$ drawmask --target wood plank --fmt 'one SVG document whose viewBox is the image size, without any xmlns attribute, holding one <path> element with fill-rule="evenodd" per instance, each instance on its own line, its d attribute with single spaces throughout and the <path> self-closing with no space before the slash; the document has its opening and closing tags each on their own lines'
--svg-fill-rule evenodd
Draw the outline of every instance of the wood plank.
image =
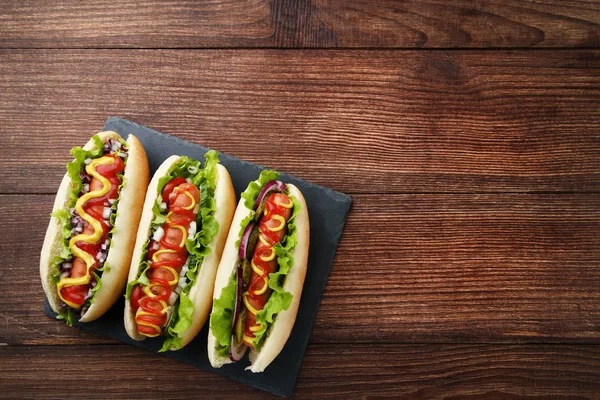
<svg viewBox="0 0 600 400">
<path fill-rule="evenodd" d="M 344 232 L 311 337 L 312 343 L 423 343 L 476 342 L 551 342 L 600 343 L 600 194 L 486 194 L 428 195 L 357 195 Z M 0 215 L 5 216 L 0 244 L 0 304 L 11 305 L 0 311 L 6 323 L 0 325 L 0 342 L 12 344 L 102 343 L 106 340 L 63 325 L 46 317 L 42 311 L 43 292 L 37 276 L 38 256 L 53 199 L 51 195 L 0 196 Z M 24 223 L 38 229 L 24 229 Z"/>
<path fill-rule="evenodd" d="M 326 0 L 235 0 L 204 2 L 185 0 L 148 1 L 126 0 L 120 2 L 80 0 L 46 0 L 33 3 L 15 0 L 0 3 L 0 48 L 87 48 L 92 47 L 155 48 L 259 47 L 309 48 L 362 47 L 395 48 L 578 47 L 598 48 L 600 33 L 600 3 L 596 1 L 565 1 L 553 0 L 535 1 L 504 0 L 404 1 L 387 0 L 376 2 L 361 0 L 338 1 Z"/>
<path fill-rule="evenodd" d="M 362 398 L 369 392 L 369 398 L 425 399 L 471 398 L 475 399 L 540 399 L 544 398 L 595 399 L 600 389 L 600 348 L 596 346 L 542 345 L 381 345 L 375 346 L 311 345 L 307 351 L 293 398 L 308 399 L 341 396 L 348 398 Z M 255 399 L 267 397 L 265 393 L 196 368 L 129 346 L 45 346 L 37 347 L 7 346 L 0 348 L 1 396 L 7 398 L 37 397 L 52 398 L 77 398 L 97 396 L 100 390 L 103 398 L 151 398 L 167 396 L 174 399 L 189 399 L 192 392 L 199 396 L 209 393 L 211 398 L 234 398 Z M 175 378 L 165 380 L 165 370 Z"/>
<path fill-rule="evenodd" d="M 600 190 L 600 90 L 600 51 L 450 51 L 299 51 L 265 50 L 243 51 L 56 51 L 0 50 L 0 147 L 11 156 L 0 159 L 0 193 L 51 193 L 57 188 L 72 146 L 83 144 L 94 131 L 100 130 L 107 116 L 118 115 L 247 160 L 272 167 L 325 186 L 350 193 L 447 192 L 596 192 Z M 24 179 L 13 171 L 25 171 L 39 179 Z"/>
</svg>

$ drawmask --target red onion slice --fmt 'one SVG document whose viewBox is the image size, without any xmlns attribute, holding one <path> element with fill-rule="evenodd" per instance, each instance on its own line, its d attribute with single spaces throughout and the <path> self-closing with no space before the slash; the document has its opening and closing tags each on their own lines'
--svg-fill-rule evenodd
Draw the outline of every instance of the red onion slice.
<svg viewBox="0 0 600 400">
<path fill-rule="evenodd" d="M 274 191 L 282 192 L 286 190 L 286 185 L 280 181 L 272 180 L 265 184 L 265 185 L 258 196 L 254 206 L 255 210 L 259 208 L 260 205 L 268 194 Z"/>
<path fill-rule="evenodd" d="M 246 259 L 247 255 L 249 240 L 251 232 L 254 227 L 254 223 L 250 222 L 245 229 L 240 241 L 239 252 L 239 256 L 242 260 Z"/>
</svg>

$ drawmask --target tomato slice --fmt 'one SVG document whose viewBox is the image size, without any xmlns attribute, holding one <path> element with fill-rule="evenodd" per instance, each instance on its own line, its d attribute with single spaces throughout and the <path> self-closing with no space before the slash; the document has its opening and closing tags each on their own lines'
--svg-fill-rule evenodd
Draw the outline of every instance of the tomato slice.
<svg viewBox="0 0 600 400">
<path fill-rule="evenodd" d="M 186 182 L 186 181 L 183 177 L 179 177 L 173 179 L 166 184 L 163 190 L 162 194 L 162 198 L 163 202 L 168 203 L 169 201 L 169 195 L 173 192 L 174 188 L 180 185 L 181 184 Z"/>
<path fill-rule="evenodd" d="M 111 164 L 104 164 L 98 165 L 96 169 L 99 174 L 106 177 L 117 174 L 124 170 L 124 162 L 120 158 L 113 154 L 107 154 L 104 156 L 114 158 L 114 162 Z"/>
<path fill-rule="evenodd" d="M 61 293 L 62 297 L 71 303 L 81 306 L 85 303 L 85 297 L 87 293 L 88 289 L 87 285 L 75 285 L 73 286 L 66 286 L 61 289 Z"/>
<path fill-rule="evenodd" d="M 140 285 L 139 285 L 134 286 L 130 299 L 131 304 L 131 308 L 132 306 L 134 312 L 138 312 L 137 311 L 139 307 L 139 301 L 144 294 L 144 293 Z"/>
</svg>

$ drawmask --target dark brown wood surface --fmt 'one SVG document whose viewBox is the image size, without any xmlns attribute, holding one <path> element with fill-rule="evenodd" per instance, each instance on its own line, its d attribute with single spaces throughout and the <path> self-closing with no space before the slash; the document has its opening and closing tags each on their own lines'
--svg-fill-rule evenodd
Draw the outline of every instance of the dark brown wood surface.
<svg viewBox="0 0 600 400">
<path fill-rule="evenodd" d="M 55 191 L 70 155 L 66 150 L 102 125 L 107 116 L 119 115 L 259 164 L 270 166 L 347 193 L 449 192 L 594 192 L 600 189 L 600 142 L 597 131 L 600 120 L 600 51 L 491 51 L 205 50 L 0 50 L 0 131 L 0 147 L 20 156 L 0 159 L 0 192 L 49 193 Z M 24 181 L 10 170 L 28 164 L 32 173 L 45 179 Z M 49 143 L 46 135 L 60 136 Z M 25 146 L 21 137 L 28 134 Z"/>
<path fill-rule="evenodd" d="M 167 133 L 346 192 L 354 201 L 317 317 L 294 396 L 300 398 L 503 399 L 600 399 L 600 1 L 441 1 L 217 0 L 208 2 L 174 1 L 8 1 L 0 2 L 0 232 L 0 398 L 270 398 L 264 393 L 206 372 L 46 318 L 42 310 L 43 294 L 38 274 L 39 254 L 54 194 L 73 146 L 83 144 L 111 115 L 118 115 Z"/>
<path fill-rule="evenodd" d="M 161 1 L 129 0 L 115 1 L 69 0 L 44 0 L 38 1 L 6 0 L 0 3 L 0 46 L 15 48 L 108 48 L 231 48 L 248 47 L 323 48 L 346 47 L 426 48 L 593 47 L 600 45 L 600 5 L 594 0 L 550 0 L 534 1 L 512 0 L 404 0 L 238 0 L 216 1 L 170 0 Z"/>
<path fill-rule="evenodd" d="M 479 345 L 475 344 L 431 345 L 315 345 L 309 346 L 297 384 L 295 398 L 303 399 L 353 397 L 416 399 L 550 399 L 597 399 L 599 378 L 600 349 L 596 346 L 550 345 Z M 4 381 L 3 388 L 11 393 L 18 393 L 25 397 L 36 397 L 43 392 L 46 398 L 81 399 L 82 387 L 101 388 L 90 392 L 91 397 L 141 399 L 155 398 L 184 399 L 197 398 L 242 399 L 262 399 L 267 397 L 264 392 L 220 377 L 164 357 L 159 357 L 131 346 L 12 346 L 4 351 L 0 372 Z M 36 377 L 53 375 L 62 374 L 54 380 L 38 381 Z M 174 372 L 178 373 L 178 379 L 163 376 Z M 45 360 L 40 363 L 24 363 L 23 360 Z M 148 367 L 162 371 L 163 375 L 148 371 Z M 94 371 L 88 375 L 81 371 Z"/>
</svg>

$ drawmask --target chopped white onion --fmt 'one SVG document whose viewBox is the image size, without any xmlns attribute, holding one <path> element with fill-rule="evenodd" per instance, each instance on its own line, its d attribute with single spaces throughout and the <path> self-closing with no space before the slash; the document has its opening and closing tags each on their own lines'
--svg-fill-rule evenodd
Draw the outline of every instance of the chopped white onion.
<svg viewBox="0 0 600 400">
<path fill-rule="evenodd" d="M 90 185 L 86 183 L 83 186 L 83 191 L 85 192 L 89 192 L 90 188 Z"/>
<path fill-rule="evenodd" d="M 111 216 L 112 211 L 110 207 L 104 207 L 103 214 L 103 218 L 107 220 L 110 219 L 110 214 Z"/>
<path fill-rule="evenodd" d="M 175 292 L 178 294 L 180 294 L 181 290 L 182 292 L 182 287 L 178 286 L 175 288 Z"/>
<path fill-rule="evenodd" d="M 186 266 L 183 266 L 179 276 L 182 277 L 184 277 L 189 270 L 190 269 Z"/>
<path fill-rule="evenodd" d="M 93 293 L 91 289 L 89 289 L 87 295 L 85 296 L 85 300 L 87 300 L 93 296 Z"/>
<path fill-rule="evenodd" d="M 154 233 L 152 239 L 157 242 L 161 240 L 165 233 L 163 228 L 162 227 L 158 227 Z"/>
<path fill-rule="evenodd" d="M 169 298 L 169 303 L 170 305 L 174 305 L 177 300 L 179 296 L 179 294 L 175 292 L 171 292 L 171 294 Z"/>
<path fill-rule="evenodd" d="M 71 269 L 72 267 L 72 263 L 63 263 L 62 265 L 63 269 Z"/>
<path fill-rule="evenodd" d="M 199 204 L 196 204 L 195 208 L 193 209 L 193 213 L 197 215 L 199 211 Z"/>
<path fill-rule="evenodd" d="M 160 247 L 159 243 L 157 242 L 155 242 L 152 247 L 153 250 L 158 250 Z"/>
<path fill-rule="evenodd" d="M 160 210 L 162 211 L 166 211 L 167 209 L 167 204 L 164 202 L 162 202 L 159 207 Z"/>
<path fill-rule="evenodd" d="M 187 281 L 187 278 L 184 276 L 180 278 L 178 282 L 178 286 L 182 287 L 182 288 L 186 285 Z"/>
<path fill-rule="evenodd" d="M 167 321 L 169 321 L 173 312 L 173 306 L 168 306 L 167 311 Z"/>
<path fill-rule="evenodd" d="M 99 261 L 103 255 L 103 252 L 101 251 L 99 251 L 96 256 L 96 257 Z"/>
<path fill-rule="evenodd" d="M 112 205 L 115 203 L 116 199 L 109 199 L 108 202 L 111 206 Z"/>
<path fill-rule="evenodd" d="M 83 229 L 82 227 L 78 225 L 78 227 L 77 225 L 74 229 L 74 230 L 76 233 L 80 233 L 84 230 Z"/>
<path fill-rule="evenodd" d="M 192 179 L 188 177 L 187 179 L 186 177 L 186 182 L 188 183 L 192 183 Z"/>
<path fill-rule="evenodd" d="M 70 274 L 69 270 L 64 272 L 60 274 L 60 279 L 63 279 L 69 276 Z"/>
<path fill-rule="evenodd" d="M 120 153 L 117 153 L 119 157 L 124 158 L 128 157 L 127 156 L 127 154 L 122 152 L 118 152 Z"/>
<path fill-rule="evenodd" d="M 92 159 L 90 158 L 86 158 L 85 161 L 84 161 L 86 165 L 89 165 L 92 161 Z"/>
<path fill-rule="evenodd" d="M 196 233 L 197 226 L 196 221 L 192 221 L 190 224 L 190 226 L 188 232 L 188 238 L 193 238 Z"/>
<path fill-rule="evenodd" d="M 102 250 L 106 250 L 108 246 L 106 244 L 102 244 L 101 247 Z"/>
</svg>

